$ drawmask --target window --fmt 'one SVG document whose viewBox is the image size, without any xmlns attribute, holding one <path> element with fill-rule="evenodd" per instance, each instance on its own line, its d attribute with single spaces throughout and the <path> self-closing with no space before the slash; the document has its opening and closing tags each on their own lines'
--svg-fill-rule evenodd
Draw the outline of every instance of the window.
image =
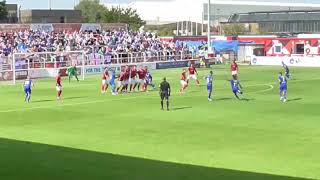
<svg viewBox="0 0 320 180">
<path fill-rule="evenodd" d="M 265 56 L 264 49 L 265 48 L 256 48 L 253 50 L 253 54 L 256 56 Z"/>
<path fill-rule="evenodd" d="M 304 54 L 304 50 L 305 52 L 304 48 L 304 44 L 296 44 L 295 53 L 298 54 Z"/>
<path fill-rule="evenodd" d="M 65 23 L 65 18 L 66 20 L 65 16 L 61 16 L 60 19 L 60 23 Z"/>
<path fill-rule="evenodd" d="M 275 46 L 275 53 L 281 53 L 282 52 L 281 49 L 282 51 L 282 46 Z"/>
<path fill-rule="evenodd" d="M 47 23 L 47 18 L 46 17 L 42 17 L 41 19 L 41 23 Z"/>
</svg>

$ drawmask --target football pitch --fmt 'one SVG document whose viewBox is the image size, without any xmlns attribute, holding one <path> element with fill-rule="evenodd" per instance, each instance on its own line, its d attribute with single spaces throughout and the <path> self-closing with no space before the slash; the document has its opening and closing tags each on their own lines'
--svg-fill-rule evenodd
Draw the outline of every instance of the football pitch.
<svg viewBox="0 0 320 180">
<path fill-rule="evenodd" d="M 69 84 L 67 79 L 63 79 L 63 101 L 59 103 L 55 99 L 55 79 L 36 80 L 30 104 L 25 104 L 21 83 L 14 86 L 0 85 L 0 178 L 7 180 L 19 180 L 23 179 L 38 180 L 63 180 L 82 179 L 99 180 L 103 179 L 114 180 L 224 180 L 237 179 L 245 180 L 254 179 L 320 179 L 320 98 L 319 94 L 320 84 L 319 68 L 291 68 L 293 79 L 288 82 L 288 103 L 280 102 L 278 92 L 278 73 L 282 67 L 266 67 L 240 66 L 239 76 L 244 92 L 244 100 L 238 101 L 231 92 L 229 66 L 213 66 L 214 80 L 213 102 L 208 102 L 204 78 L 211 69 L 199 69 L 200 87 L 191 82 L 186 94 L 179 94 L 181 69 L 159 70 L 152 71 L 154 82 L 158 85 L 163 77 L 167 78 L 172 87 L 172 94 L 170 98 L 171 107 L 169 112 L 160 110 L 160 99 L 157 91 L 150 91 L 146 93 L 134 93 L 115 96 L 100 94 L 100 76 L 90 76 L 78 83 L 74 80 Z"/>
</svg>

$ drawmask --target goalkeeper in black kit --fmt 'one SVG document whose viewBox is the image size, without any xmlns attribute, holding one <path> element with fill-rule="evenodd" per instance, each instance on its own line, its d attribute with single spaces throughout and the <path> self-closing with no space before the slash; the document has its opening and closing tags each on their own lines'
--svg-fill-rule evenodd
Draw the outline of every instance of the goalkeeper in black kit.
<svg viewBox="0 0 320 180">
<path fill-rule="evenodd" d="M 166 100 L 167 110 L 168 112 L 169 110 L 169 99 L 171 91 L 170 85 L 166 80 L 166 78 L 164 78 L 159 87 L 160 91 L 159 93 L 161 98 L 161 109 L 164 110 L 164 100 Z"/>
</svg>

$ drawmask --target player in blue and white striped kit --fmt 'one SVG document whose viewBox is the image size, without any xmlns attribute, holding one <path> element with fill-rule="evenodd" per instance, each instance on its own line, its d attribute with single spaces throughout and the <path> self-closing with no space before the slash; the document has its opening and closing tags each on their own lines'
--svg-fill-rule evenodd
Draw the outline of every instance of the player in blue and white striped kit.
<svg viewBox="0 0 320 180">
<path fill-rule="evenodd" d="M 208 101 L 212 101 L 212 97 L 213 85 L 213 71 L 210 71 L 210 73 L 206 78 L 207 85 L 208 97 Z"/>
<path fill-rule="evenodd" d="M 281 71 L 279 74 L 278 80 L 280 84 L 280 101 L 285 102 L 287 101 L 287 80 L 285 76 L 284 77 Z"/>
<path fill-rule="evenodd" d="M 232 91 L 238 100 L 239 99 L 240 99 L 238 95 L 239 92 L 239 94 L 243 94 L 243 92 L 241 90 L 241 86 L 239 82 L 239 81 L 234 78 L 234 79 L 230 81 L 231 85 Z"/>
<path fill-rule="evenodd" d="M 112 91 L 112 95 L 116 95 L 117 94 L 116 87 L 116 73 L 113 69 L 111 75 L 109 79 L 109 84 L 111 87 Z"/>
<path fill-rule="evenodd" d="M 153 82 L 153 78 L 151 73 L 149 72 L 147 72 L 145 82 L 146 82 L 146 86 L 150 85 L 153 89 L 154 91 L 156 88 L 156 86 Z"/>
<path fill-rule="evenodd" d="M 33 82 L 29 76 L 28 76 L 26 80 L 25 80 L 23 85 L 24 91 L 26 95 L 25 98 L 25 102 L 29 103 L 31 98 L 31 89 L 34 85 L 33 86 Z"/>
</svg>

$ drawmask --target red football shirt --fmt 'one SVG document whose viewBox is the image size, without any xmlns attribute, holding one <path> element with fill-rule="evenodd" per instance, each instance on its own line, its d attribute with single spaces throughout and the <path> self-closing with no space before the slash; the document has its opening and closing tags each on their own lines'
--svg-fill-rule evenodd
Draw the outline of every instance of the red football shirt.
<svg viewBox="0 0 320 180">
<path fill-rule="evenodd" d="M 56 79 L 56 84 L 57 86 L 61 86 L 61 76 L 57 76 Z"/>
<path fill-rule="evenodd" d="M 146 71 L 142 69 L 143 70 L 139 70 L 138 73 L 139 79 L 145 79 L 147 72 Z"/>
<path fill-rule="evenodd" d="M 190 67 L 188 68 L 189 72 L 190 75 L 194 75 L 196 71 L 196 69 L 194 67 Z"/>
<path fill-rule="evenodd" d="M 131 78 L 135 78 L 137 74 L 137 70 L 131 70 Z"/>
<path fill-rule="evenodd" d="M 238 66 L 237 63 L 232 63 L 231 66 L 231 71 L 237 71 L 238 70 Z"/>
<path fill-rule="evenodd" d="M 108 80 L 106 79 L 110 76 L 109 75 L 108 71 L 104 71 L 102 75 L 102 80 Z"/>
<path fill-rule="evenodd" d="M 125 72 L 121 72 L 120 76 L 119 77 L 119 81 L 123 81 L 125 77 Z"/>
</svg>

